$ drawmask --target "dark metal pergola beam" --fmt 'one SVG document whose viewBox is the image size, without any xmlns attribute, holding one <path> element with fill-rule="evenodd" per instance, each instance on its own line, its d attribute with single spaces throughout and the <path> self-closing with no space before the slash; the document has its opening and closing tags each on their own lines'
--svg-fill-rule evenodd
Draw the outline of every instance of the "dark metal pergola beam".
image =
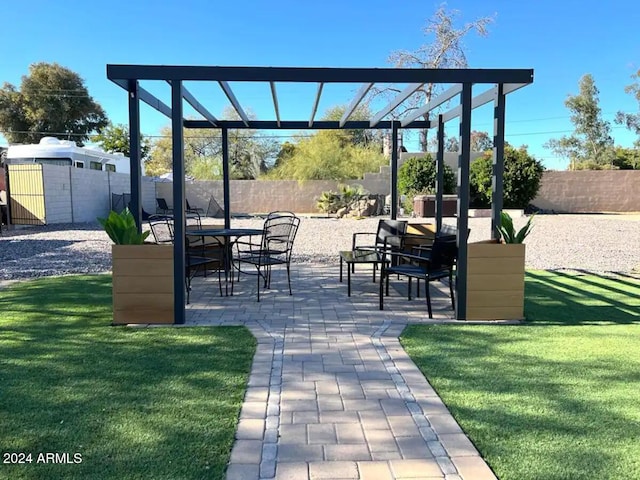
<svg viewBox="0 0 640 480">
<path fill-rule="evenodd" d="M 185 270 L 186 239 L 185 234 L 186 229 L 185 204 L 186 200 L 185 191 L 184 139 L 182 126 L 183 108 L 183 94 L 182 81 L 174 80 L 171 85 L 172 97 L 172 109 L 176 115 L 172 119 L 172 157 L 173 185 L 174 247 L 174 323 L 179 324 L 185 324 L 185 303 L 186 297 L 184 276 Z"/>
<path fill-rule="evenodd" d="M 107 68 L 107 77 L 113 81 L 133 79 L 142 80 L 224 81 L 282 82 L 343 83 L 440 83 L 444 84 L 467 83 L 482 83 L 486 84 L 509 83 L 529 84 L 533 82 L 533 69 L 416 69 L 380 68 L 331 68 L 309 67 L 254 67 L 220 66 L 121 65 L 109 64 Z"/>
<path fill-rule="evenodd" d="M 229 85 L 226 81 L 218 81 L 225 94 L 229 100 L 233 107 L 240 117 L 245 125 L 247 127 L 249 121 L 248 117 L 242 108 Z"/>
<path fill-rule="evenodd" d="M 183 85 L 182 92 L 183 90 L 183 98 L 199 113 L 206 119 L 210 122 L 212 126 L 217 127 L 217 123 L 218 121 L 215 116 L 208 111 Z"/>
<path fill-rule="evenodd" d="M 320 100 L 324 84 L 322 82 L 318 84 L 318 87 L 313 107 L 308 126 L 312 128 L 314 121 L 315 115 L 316 115 Z"/>
<path fill-rule="evenodd" d="M 244 122 L 235 120 L 218 120 L 218 126 L 233 129 L 288 129 L 292 130 L 325 129 L 370 129 L 369 120 L 361 121 L 348 121 L 340 128 L 340 121 L 326 121 L 322 120 L 314 122 L 311 128 L 308 121 L 262 121 L 250 120 L 246 125 Z M 210 122 L 199 120 L 185 120 L 184 123 L 185 128 L 211 128 Z M 415 121 L 404 128 L 430 128 L 432 122 L 420 121 Z M 384 121 L 377 124 L 373 129 L 390 129 L 392 121 Z"/>
<path fill-rule="evenodd" d="M 460 152 L 458 157 L 457 220 L 457 247 L 458 251 L 456 273 L 456 319 L 464 321 L 467 317 L 467 291 L 468 251 L 468 218 L 470 187 L 471 131 L 472 91 L 472 84 L 464 83 L 461 95 L 461 108 L 462 112 L 460 124 Z"/>
<path fill-rule="evenodd" d="M 401 126 L 404 128 L 418 118 L 426 114 L 457 95 L 462 91 L 462 85 L 457 84 L 453 86 L 424 105 L 402 119 L 401 120 Z"/>
<path fill-rule="evenodd" d="M 276 116 L 276 122 L 278 127 L 280 127 L 281 122 L 279 108 L 278 100 L 276 90 L 275 82 L 269 82 L 273 100 L 274 104 L 274 108 Z"/>
<path fill-rule="evenodd" d="M 153 108 L 167 117 L 171 119 L 172 117 L 172 109 L 152 94 L 146 90 L 139 86 L 139 99 L 146 104 Z"/>
<path fill-rule="evenodd" d="M 142 208 L 141 179 L 142 175 L 140 157 L 141 159 L 140 122 L 140 89 L 138 81 L 130 80 L 128 86 L 129 120 L 129 134 L 130 150 L 129 154 L 130 168 L 130 190 L 131 200 L 128 206 L 134 217 L 138 232 L 141 233 L 142 229 Z"/>
<path fill-rule="evenodd" d="M 473 110 L 493 101 L 497 93 L 497 86 L 493 88 L 482 93 L 478 95 L 472 99 L 471 108 Z M 443 114 L 443 118 L 445 122 L 449 121 L 462 115 L 462 106 L 458 105 Z"/>
<path fill-rule="evenodd" d="M 405 100 L 421 87 L 425 83 L 416 83 L 409 85 L 403 90 L 388 104 L 373 117 L 370 122 L 370 127 L 373 127 L 381 121 L 386 115 L 390 113 Z"/>
<path fill-rule="evenodd" d="M 344 113 L 339 122 L 339 127 L 343 128 L 345 124 L 358 106 L 362 100 L 372 87 L 375 84 L 371 83 L 367 83 L 360 88 L 346 109 Z"/>
</svg>

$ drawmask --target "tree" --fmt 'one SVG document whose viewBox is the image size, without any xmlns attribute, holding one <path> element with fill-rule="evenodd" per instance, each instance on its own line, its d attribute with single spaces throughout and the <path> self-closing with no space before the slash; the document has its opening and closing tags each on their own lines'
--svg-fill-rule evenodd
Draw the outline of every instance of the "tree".
<svg viewBox="0 0 640 480">
<path fill-rule="evenodd" d="M 592 164 L 597 166 L 610 165 L 613 159 L 613 140 L 610 134 L 610 124 L 602 119 L 602 114 L 599 105 L 599 92 L 591 75 L 586 73 L 579 81 L 579 93 L 575 95 L 569 95 L 565 103 L 571 114 L 571 120 L 576 130 L 572 135 L 550 140 L 544 145 L 555 153 L 570 160 L 570 170 L 580 168 L 581 164 Z"/>
<path fill-rule="evenodd" d="M 295 144 L 288 142 L 290 141 L 285 141 L 281 146 L 276 158 L 274 165 L 274 169 L 279 167 L 294 155 L 296 147 Z"/>
<path fill-rule="evenodd" d="M 483 131 L 471 131 L 471 152 L 484 152 L 493 149 L 493 142 L 488 133 Z M 452 137 L 445 137 L 445 152 L 459 152 L 459 139 L 456 135 Z M 437 151 L 437 139 L 433 139 L 429 142 L 432 149 Z"/>
<path fill-rule="evenodd" d="M 51 64 L 42 62 L 29 65 L 29 75 L 23 76 L 19 91 L 13 84 L 5 83 L 0 91 L 0 128 L 5 131 L 4 135 L 10 143 L 38 143 L 43 136 L 69 137 L 81 146 L 89 139 L 92 132 L 99 132 L 108 124 L 108 120 L 101 106 L 93 100 L 79 75 L 55 63 Z"/>
<path fill-rule="evenodd" d="M 613 161 L 613 167 L 623 170 L 640 170 L 640 148 L 633 149 L 631 148 L 625 148 L 618 146 L 615 149 L 615 157 Z"/>
<path fill-rule="evenodd" d="M 99 144 L 104 151 L 111 153 L 121 153 L 130 158 L 130 147 L 129 126 L 120 124 L 116 125 L 109 123 L 99 134 L 93 137 L 93 141 Z M 149 139 L 141 135 L 140 141 L 141 159 L 144 160 L 148 157 L 151 147 Z"/>
<path fill-rule="evenodd" d="M 493 22 L 494 17 L 482 17 L 470 22 L 466 23 L 459 29 L 455 28 L 454 21 L 461 13 L 457 10 L 447 10 L 446 5 L 442 4 L 428 21 L 424 29 L 424 34 L 431 39 L 431 43 L 425 44 L 414 51 L 406 51 L 402 50 L 392 52 L 388 61 L 396 67 L 434 69 L 443 68 L 465 68 L 469 65 L 464 51 L 463 38 L 472 31 L 483 37 L 488 35 L 487 26 Z M 438 85 L 431 83 L 424 85 L 405 103 L 406 107 L 398 113 L 401 115 L 428 103 L 434 95 L 438 94 Z M 428 145 L 428 129 L 420 130 L 420 144 L 422 151 L 427 151 Z M 382 93 L 396 93 L 400 90 L 390 88 L 383 90 L 375 90 L 374 95 Z M 424 120 L 429 121 L 429 112 L 423 116 Z"/>
<path fill-rule="evenodd" d="M 361 129 L 344 129 L 342 130 L 335 130 L 336 134 L 344 136 L 349 141 L 355 145 L 366 146 L 374 146 L 382 150 L 383 142 L 383 134 L 381 130 Z M 349 118 L 350 121 L 354 120 L 367 121 L 371 119 L 373 115 L 368 105 L 362 104 L 356 108 Z M 329 109 L 323 117 L 323 120 L 335 121 L 339 121 L 345 113 L 347 105 L 339 105 Z"/>
<path fill-rule="evenodd" d="M 539 189 L 544 168 L 542 163 L 529 154 L 525 145 L 517 149 L 507 144 L 504 153 L 504 166 L 503 202 L 505 208 L 525 208 L 535 197 Z M 488 153 L 471 163 L 470 174 L 471 206 L 483 208 L 491 205 L 492 174 L 493 166 L 492 155 Z"/>
<path fill-rule="evenodd" d="M 388 159 L 379 151 L 377 147 L 354 145 L 342 131 L 322 130 L 311 137 L 298 139 L 291 156 L 285 158 L 279 166 L 270 172 L 269 177 L 278 179 L 313 180 L 336 180 L 359 179 L 367 172 L 377 172 L 381 166 L 388 164 Z"/>
<path fill-rule="evenodd" d="M 185 173 L 195 178 L 208 179 L 221 178 L 221 159 L 217 146 L 219 139 L 214 138 L 212 131 L 207 129 L 184 129 L 184 153 Z M 145 171 L 147 175 L 158 176 L 172 171 L 172 146 L 171 127 L 167 126 L 161 129 L 160 137 L 153 143 L 149 157 L 145 162 Z M 211 168 L 211 172 L 205 174 L 207 165 Z M 194 172 L 200 173 L 201 177 L 195 177 Z"/>
<path fill-rule="evenodd" d="M 254 179 L 267 171 L 274 162 L 279 149 L 278 143 L 271 139 L 257 135 L 254 129 L 229 129 L 228 134 L 228 147 L 230 174 L 230 179 Z M 219 134 L 208 129 L 188 130 L 184 129 L 184 157 L 186 173 L 196 178 L 207 179 L 219 178 L 221 174 L 222 156 L 222 140 Z M 168 125 L 161 131 L 161 137 L 153 145 L 150 158 L 145 164 L 145 168 L 149 175 L 156 175 L 168 172 L 172 167 L 172 148 L 171 129 Z M 228 108 L 223 111 L 223 118 L 230 119 L 240 119 L 235 110 Z M 254 120 L 255 115 L 248 110 L 247 115 Z"/>
<path fill-rule="evenodd" d="M 625 92 L 633 95 L 638 103 L 639 110 L 638 113 L 633 114 L 620 111 L 616 113 L 615 122 L 618 124 L 622 124 L 624 125 L 638 136 L 634 143 L 636 148 L 640 148 L 640 69 L 637 73 L 632 75 L 632 78 L 635 82 L 625 87 Z"/>
<path fill-rule="evenodd" d="M 483 131 L 475 131 L 475 130 L 471 132 L 471 152 L 485 152 L 493 149 L 493 141 L 490 137 L 488 133 Z"/>
</svg>

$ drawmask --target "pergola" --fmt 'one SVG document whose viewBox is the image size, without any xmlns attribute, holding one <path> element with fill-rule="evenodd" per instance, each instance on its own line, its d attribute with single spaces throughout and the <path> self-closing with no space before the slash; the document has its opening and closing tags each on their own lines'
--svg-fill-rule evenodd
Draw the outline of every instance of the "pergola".
<svg viewBox="0 0 640 480">
<path fill-rule="evenodd" d="M 437 175 L 436 190 L 436 226 L 439 231 L 442 223 L 444 164 L 444 127 L 446 122 L 459 118 L 460 146 L 457 176 L 457 232 L 458 259 L 456 283 L 456 319 L 467 319 L 467 243 L 471 141 L 471 114 L 473 109 L 494 102 L 494 132 L 491 231 L 494 237 L 503 204 L 504 139 L 506 95 L 533 82 L 533 69 L 424 69 L 271 67 L 127 65 L 107 65 L 107 77 L 128 92 L 130 136 L 131 188 L 131 208 L 139 229 L 141 224 L 140 100 L 171 119 L 172 131 L 174 223 L 175 227 L 174 260 L 174 323 L 185 323 L 185 287 L 183 279 L 185 268 L 185 174 L 183 154 L 183 128 L 220 128 L 222 139 L 225 227 L 230 226 L 228 129 L 235 129 L 313 129 L 389 129 L 392 133 L 390 189 L 392 199 L 390 215 L 394 220 L 397 216 L 398 129 L 437 128 L 438 150 L 436 160 Z M 295 82 L 318 84 L 309 120 L 281 120 L 276 85 Z M 250 120 L 228 82 L 269 82 L 276 120 L 262 121 Z M 319 121 L 315 118 L 324 84 L 361 84 L 340 121 Z M 218 83 L 241 120 L 222 120 L 215 117 L 184 85 L 185 81 Z M 368 121 L 352 121 L 350 117 L 372 87 L 378 83 L 408 85 Z M 430 83 L 448 85 L 447 89 L 437 97 L 398 120 L 383 120 L 422 86 Z M 171 102 L 169 106 L 140 86 L 140 81 L 166 81 L 171 89 Z M 429 121 L 419 120 L 425 115 L 455 97 L 459 97 L 459 104 Z M 188 102 L 204 120 L 188 120 L 183 117 L 183 100 Z M 471 93 L 474 83 L 489 87 L 476 96 Z"/>
</svg>

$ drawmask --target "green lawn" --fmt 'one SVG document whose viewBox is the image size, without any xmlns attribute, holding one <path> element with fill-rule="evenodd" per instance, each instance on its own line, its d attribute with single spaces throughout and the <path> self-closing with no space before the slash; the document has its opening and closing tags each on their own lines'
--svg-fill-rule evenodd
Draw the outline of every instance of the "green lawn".
<svg viewBox="0 0 640 480">
<path fill-rule="evenodd" d="M 0 292 L 0 451 L 32 453 L 32 463 L 21 465 L 0 464 L 0 479 L 178 479 L 223 478 L 255 348 L 255 340 L 246 328 L 234 327 L 202 328 L 158 328 L 136 329 L 111 326 L 111 276 L 100 275 L 52 278 L 17 284 Z M 77 464 L 55 464 L 37 463 L 39 453 L 80 453 L 83 461 Z"/>
<path fill-rule="evenodd" d="M 629 277 L 606 278 L 595 276 L 532 271 L 527 274 L 525 311 L 529 321 L 523 325 L 461 325 L 409 326 L 402 335 L 402 343 L 501 480 L 612 479 L 640 479 L 640 281 Z"/>
</svg>

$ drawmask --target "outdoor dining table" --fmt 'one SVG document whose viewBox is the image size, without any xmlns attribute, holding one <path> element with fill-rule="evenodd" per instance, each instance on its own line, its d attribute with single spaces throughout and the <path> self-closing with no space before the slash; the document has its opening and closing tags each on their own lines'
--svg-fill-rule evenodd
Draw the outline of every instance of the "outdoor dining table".
<svg viewBox="0 0 640 480">
<path fill-rule="evenodd" d="M 213 237 L 223 250 L 223 261 L 225 273 L 225 296 L 229 296 L 228 286 L 230 276 L 233 283 L 232 260 L 232 248 L 235 241 L 241 237 L 258 235 L 260 237 L 263 233 L 263 229 L 245 228 L 216 228 L 214 229 L 202 229 L 190 230 L 186 232 L 186 236 L 197 237 L 202 237 L 204 242 L 204 237 Z M 223 238 L 224 242 L 219 239 Z"/>
</svg>

